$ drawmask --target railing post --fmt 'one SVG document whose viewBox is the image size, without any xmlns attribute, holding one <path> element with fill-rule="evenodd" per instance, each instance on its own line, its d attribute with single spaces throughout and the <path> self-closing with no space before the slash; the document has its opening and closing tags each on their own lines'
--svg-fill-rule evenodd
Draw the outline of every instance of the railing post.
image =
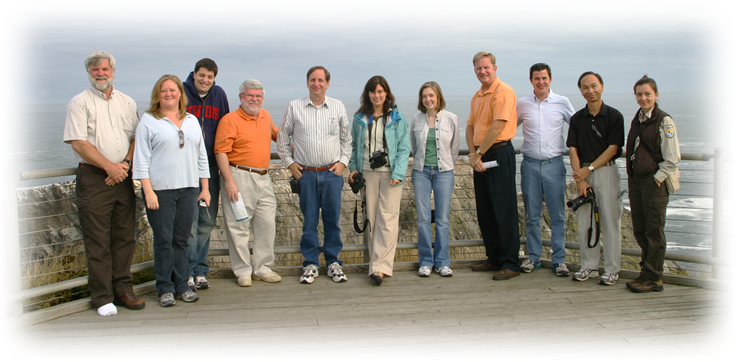
<svg viewBox="0 0 740 362">
<path fill-rule="evenodd" d="M 713 192 L 713 206 L 712 229 L 712 255 L 714 258 L 718 258 L 723 237 L 722 231 L 723 213 L 723 205 L 724 195 L 722 186 L 723 184 L 723 153 L 720 148 L 716 148 L 714 152 L 714 169 Z M 718 277 L 717 266 L 711 266 L 712 274 L 713 279 Z"/>
</svg>

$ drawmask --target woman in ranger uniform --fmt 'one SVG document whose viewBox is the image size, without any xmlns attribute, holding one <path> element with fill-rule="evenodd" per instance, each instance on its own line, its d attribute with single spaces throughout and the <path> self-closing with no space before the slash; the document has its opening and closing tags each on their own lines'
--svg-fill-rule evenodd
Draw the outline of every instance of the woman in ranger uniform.
<svg viewBox="0 0 740 362">
<path fill-rule="evenodd" d="M 641 268 L 640 277 L 627 283 L 627 287 L 632 291 L 637 293 L 663 290 L 662 274 L 666 249 L 666 240 L 664 230 L 669 193 L 669 185 L 671 176 L 678 171 L 677 166 L 680 160 L 679 143 L 674 122 L 668 114 L 657 106 L 658 91 L 656 81 L 644 75 L 636 83 L 633 89 L 640 108 L 632 121 L 627 140 L 626 150 L 629 196 L 635 237 L 642 251 L 640 264 Z"/>
</svg>

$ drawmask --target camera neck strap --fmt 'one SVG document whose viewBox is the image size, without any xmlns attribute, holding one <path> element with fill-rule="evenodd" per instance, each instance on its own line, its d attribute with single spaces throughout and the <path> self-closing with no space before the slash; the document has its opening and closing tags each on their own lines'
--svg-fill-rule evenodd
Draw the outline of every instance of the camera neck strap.
<svg viewBox="0 0 740 362">
<path fill-rule="evenodd" d="M 372 136 L 374 114 L 371 114 L 368 119 L 368 142 L 370 149 L 369 156 L 368 154 L 369 159 L 372 157 L 373 151 L 372 149 L 375 144 L 375 141 Z M 383 145 L 383 149 L 387 154 L 387 143 L 385 135 L 384 130 L 386 126 L 387 117 L 385 114 L 382 116 L 383 126 L 381 132 Z M 377 130 L 377 126 L 378 122 L 374 122 L 376 123 L 376 132 Z M 377 132 L 376 135 L 377 138 Z"/>
<path fill-rule="evenodd" d="M 589 225 L 588 234 L 587 244 L 588 248 L 595 248 L 598 244 L 600 236 L 600 219 L 599 210 L 595 197 L 591 204 L 592 211 L 591 214 L 591 221 Z M 594 233 L 594 225 L 595 227 L 595 237 L 591 238 Z M 591 188 L 588 189 L 593 192 Z"/>
<path fill-rule="evenodd" d="M 361 206 L 363 210 L 363 213 L 365 216 L 363 227 L 361 229 L 358 223 L 358 216 L 357 197 L 355 201 L 354 218 L 354 228 L 357 233 L 360 234 L 364 233 L 369 223 L 369 221 L 366 214 L 365 207 L 365 200 L 363 195 Z"/>
</svg>

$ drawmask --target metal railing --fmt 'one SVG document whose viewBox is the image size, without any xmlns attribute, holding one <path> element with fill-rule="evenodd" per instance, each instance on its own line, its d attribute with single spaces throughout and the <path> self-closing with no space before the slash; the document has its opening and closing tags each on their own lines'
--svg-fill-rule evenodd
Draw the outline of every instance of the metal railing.
<svg viewBox="0 0 740 362">
<path fill-rule="evenodd" d="M 705 256 L 672 252 L 666 252 L 666 260 L 714 267 L 722 265 L 717 252 L 721 238 L 722 200 L 722 153 L 720 149 L 716 149 L 714 154 L 698 153 L 682 153 L 682 161 L 705 161 L 713 160 L 712 216 L 710 233 L 696 233 L 700 236 L 709 236 L 711 240 L 711 255 Z M 484 255 L 474 208 L 458 209 L 453 208 L 452 213 L 468 213 L 472 216 L 466 221 L 461 219 L 460 224 L 468 223 L 473 225 L 456 229 L 451 219 L 451 237 L 450 246 L 453 259 L 470 259 L 471 255 L 481 259 Z M 47 249 L 69 249 L 74 251 L 61 255 L 54 255 L 40 260 L 47 261 L 54 259 L 78 259 L 77 267 L 71 270 L 65 268 L 64 273 L 86 273 L 85 250 L 81 246 L 81 235 L 74 235 L 80 225 L 68 225 L 57 233 L 65 237 L 69 235 L 71 240 L 34 246 L 21 247 L 21 254 L 37 255 L 42 254 L 39 249 L 45 250 L 45 254 L 52 255 L 56 251 Z M 22 298 L 26 300 L 76 288 L 87 286 L 87 275 L 26 289 L 22 293 Z M 415 239 L 416 235 L 415 211 L 412 207 L 402 208 L 401 229 L 413 231 L 399 236 L 398 251 L 412 251 L 417 249 L 416 242 L 402 241 Z M 345 220 L 342 224 L 342 229 L 352 230 L 345 239 L 363 239 L 362 243 L 345 244 L 342 253 L 353 253 L 362 255 L 352 257 L 356 264 L 367 263 L 367 242 L 364 238 L 367 234 L 361 236 L 354 233 L 351 223 Z M 223 265 L 228 264 L 228 251 L 223 233 L 222 220 L 212 235 L 212 248 L 209 253 L 212 262 Z M 55 214 L 19 219 L 19 224 L 37 218 L 42 222 L 46 218 L 66 218 L 72 220 L 76 219 L 76 208 L 72 206 L 74 200 L 70 196 L 65 199 L 47 200 L 52 203 L 67 203 L 69 207 Z M 74 175 L 78 168 L 62 168 L 51 170 L 27 171 L 20 173 L 20 179 L 25 180 Z M 300 255 L 297 238 L 276 239 L 275 255 Z M 150 246 L 147 250 L 137 250 L 135 260 L 146 260 L 132 265 L 132 273 L 153 269 L 152 252 Z M 273 180 L 276 185 L 276 194 L 281 194 L 288 199 L 283 204 L 297 203 L 297 196 L 283 195 L 290 192 L 289 188 L 277 190 L 279 183 L 287 183 L 288 176 L 283 171 L 284 179 L 273 173 Z M 347 187 L 343 193 L 343 214 L 354 207 L 354 198 Z M 151 235 L 145 226 L 136 231 L 138 244 L 151 243 Z M 472 190 L 458 187 L 457 179 L 454 197 L 462 202 L 470 198 Z M 682 166 L 682 185 L 704 185 L 710 182 L 685 180 L 683 178 L 692 169 L 686 169 Z M 21 235 L 28 239 L 39 233 L 54 234 L 50 229 L 21 232 Z M 640 248 L 622 248 L 622 255 L 640 257 Z M 301 259 L 277 258 L 277 264 L 290 265 L 297 265 Z M 464 161 L 459 160 L 456 166 L 456 174 L 463 172 L 469 173 L 469 168 Z M 705 195 L 686 193 L 684 186 L 675 196 L 688 197 L 709 197 Z M 404 201 L 414 200 L 409 190 L 413 188 L 407 185 L 404 194 Z M 566 248 L 578 250 L 578 242 L 566 242 Z M 293 234 L 300 236 L 300 225 L 293 225 L 284 229 L 295 228 Z M 570 232 L 568 239 L 577 241 L 577 236 Z M 22 261 L 22 269 L 26 263 L 40 262 L 36 260 Z M 543 245 L 549 246 L 549 240 L 543 238 Z M 38 275 L 23 275 L 22 278 L 38 277 Z M 415 257 L 415 253 L 407 253 L 405 257 Z M 143 217 L 142 212 L 138 210 L 137 219 Z M 286 218 L 293 218 L 297 215 L 282 215 Z M 466 249 L 453 254 L 453 249 Z M 706 273 L 706 269 L 699 269 L 695 272 Z M 467 151 L 461 150 L 461 156 L 467 155 Z M 272 158 L 277 160 L 277 155 L 273 153 Z M 279 200 L 277 208 L 282 208 Z M 281 243 L 285 243 L 293 245 L 277 245 Z M 410 185 L 410 176 L 406 177 Z M 290 219 L 285 225 L 291 225 Z M 284 235 L 290 235 L 289 229 Z M 525 237 L 520 239 L 524 243 Z"/>
</svg>

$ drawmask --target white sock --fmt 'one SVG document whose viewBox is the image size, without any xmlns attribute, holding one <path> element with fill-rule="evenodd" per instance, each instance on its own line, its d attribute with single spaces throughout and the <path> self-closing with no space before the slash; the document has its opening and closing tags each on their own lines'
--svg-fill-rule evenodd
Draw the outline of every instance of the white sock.
<svg viewBox="0 0 740 362">
<path fill-rule="evenodd" d="M 117 310 L 116 306 L 112 303 L 107 303 L 109 304 L 104 305 L 97 309 L 97 313 L 101 316 L 107 317 L 108 316 L 113 316 L 117 314 Z"/>
</svg>

